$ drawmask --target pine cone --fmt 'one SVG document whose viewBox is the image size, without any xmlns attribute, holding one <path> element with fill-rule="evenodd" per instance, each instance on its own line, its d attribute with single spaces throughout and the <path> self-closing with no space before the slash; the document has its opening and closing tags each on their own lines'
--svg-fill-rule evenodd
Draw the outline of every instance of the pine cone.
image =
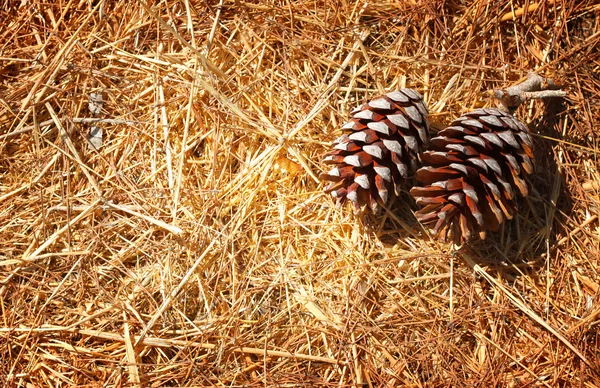
<svg viewBox="0 0 600 388">
<path fill-rule="evenodd" d="M 467 241 L 477 233 L 481 239 L 485 239 L 486 230 L 496 231 L 505 219 L 512 219 L 516 211 L 516 193 L 527 196 L 530 190 L 525 177 L 533 172 L 533 146 L 527 127 L 512 116 L 497 109 L 477 109 L 453 121 L 451 125 L 438 133 L 431 141 L 431 148 L 422 154 L 423 167 L 416 172 L 416 179 L 425 187 L 413 187 L 411 192 L 418 204 L 425 207 L 416 212 L 417 219 L 422 223 L 433 228 L 433 233 L 445 239 L 450 238 L 457 243 Z"/>
<path fill-rule="evenodd" d="M 346 133 L 335 141 L 334 150 L 327 155 L 324 163 L 336 165 L 327 173 L 321 174 L 320 179 L 331 182 L 324 190 L 337 198 L 339 203 L 344 203 L 347 199 L 351 201 L 356 213 L 366 206 L 376 212 L 378 203 L 387 204 L 391 192 L 398 194 L 402 183 L 416 171 L 418 153 L 429 144 L 429 129 L 427 119 L 428 112 L 420 94 L 412 89 L 402 89 L 375 98 L 352 111 L 352 119 L 341 127 Z"/>
</svg>

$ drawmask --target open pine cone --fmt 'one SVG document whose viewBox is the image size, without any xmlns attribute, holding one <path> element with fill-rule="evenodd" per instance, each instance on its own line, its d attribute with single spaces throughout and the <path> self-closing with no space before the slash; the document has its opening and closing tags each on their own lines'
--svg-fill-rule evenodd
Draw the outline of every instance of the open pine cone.
<svg viewBox="0 0 600 388">
<path fill-rule="evenodd" d="M 439 132 L 431 141 L 431 148 L 422 154 L 423 167 L 417 171 L 416 178 L 425 187 L 414 187 L 410 191 L 419 205 L 423 206 L 416 214 L 418 220 L 433 229 L 433 233 L 445 239 L 451 239 L 458 243 L 466 241 L 478 234 L 481 239 L 485 239 L 486 230 L 496 231 L 505 219 L 512 219 L 516 211 L 516 194 L 527 196 L 530 190 L 526 177 L 534 171 L 532 143 L 527 127 L 511 115 L 497 109 L 477 109 L 453 121 L 450 126 Z"/>
<path fill-rule="evenodd" d="M 327 155 L 324 162 L 335 166 L 327 173 L 321 174 L 320 178 L 331 183 L 324 189 L 338 199 L 339 204 L 350 199 L 356 213 L 366 206 L 376 211 L 378 203 L 386 204 L 392 191 L 398 194 L 402 182 L 416 172 L 418 153 L 428 145 L 429 133 L 427 118 L 428 112 L 420 94 L 412 89 L 402 89 L 375 98 L 352 111 L 352 119 L 341 127 L 346 133 L 335 141 L 334 150 Z"/>
</svg>

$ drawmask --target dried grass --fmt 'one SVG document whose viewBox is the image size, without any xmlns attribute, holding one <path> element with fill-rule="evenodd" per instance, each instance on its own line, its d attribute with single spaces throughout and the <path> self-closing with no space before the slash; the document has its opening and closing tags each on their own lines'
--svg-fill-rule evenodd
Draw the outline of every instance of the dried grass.
<svg viewBox="0 0 600 388">
<path fill-rule="evenodd" d="M 121 0 L 48 3 L 10 0 L 0 5 L 0 256 L 0 379 L 10 386 L 361 386 L 599 386 L 600 260 L 598 126 L 600 119 L 600 3 L 596 1 L 431 1 L 327 2 L 323 1 L 255 2 L 165 0 L 151 4 Z M 565 84 L 569 99 L 552 104 L 532 103 L 517 112 L 536 134 L 537 170 L 534 195 L 521 203 L 519 216 L 499 233 L 461 249 L 430 240 L 413 219 L 414 204 L 405 195 L 379 216 L 355 217 L 320 191 L 321 158 L 351 108 L 379 92 L 407 85 L 423 91 L 437 129 L 468 109 L 492 104 L 483 92 L 519 82 L 532 68 Z M 85 139 L 93 119 L 103 119 L 104 146 L 95 152 Z M 103 93 L 104 109 L 95 117 L 87 109 L 90 92 Z"/>
</svg>

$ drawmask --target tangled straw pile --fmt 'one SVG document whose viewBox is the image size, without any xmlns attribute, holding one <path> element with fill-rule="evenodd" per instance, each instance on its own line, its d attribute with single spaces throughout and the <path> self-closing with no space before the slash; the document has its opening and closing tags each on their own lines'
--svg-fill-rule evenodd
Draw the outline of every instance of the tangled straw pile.
<svg viewBox="0 0 600 388">
<path fill-rule="evenodd" d="M 600 178 L 598 158 L 600 6 L 597 1 L 410 1 L 348 2 L 304 1 L 91 1 L 42 3 L 36 0 L 6 1 L 0 5 L 0 309 L 0 380 L 11 386 L 361 386 L 449 386 L 600 385 L 597 350 L 600 303 L 598 197 Z M 518 83 L 533 69 L 564 84 L 570 99 L 548 105 L 534 101 L 516 112 L 533 129 L 537 169 L 530 198 L 520 203 L 519 215 L 486 240 L 459 249 L 431 241 L 410 214 L 417 209 L 406 194 L 378 217 L 360 220 L 323 193 L 317 176 L 327 168 L 320 161 L 351 110 L 373 96 L 406 86 L 420 91 L 428 104 L 433 128 L 442 128 L 463 112 L 492 104 L 484 92 Z M 87 105 L 101 93 L 101 111 Z"/>
</svg>

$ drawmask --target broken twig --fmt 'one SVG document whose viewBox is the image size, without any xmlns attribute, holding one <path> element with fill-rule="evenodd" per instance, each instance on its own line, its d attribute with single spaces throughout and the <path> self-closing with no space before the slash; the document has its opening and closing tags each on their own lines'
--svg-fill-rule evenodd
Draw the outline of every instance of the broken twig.
<svg viewBox="0 0 600 388">
<path fill-rule="evenodd" d="M 566 92 L 560 89 L 551 78 L 544 78 L 531 70 L 527 79 L 522 83 L 500 90 L 496 89 L 489 93 L 498 100 L 498 108 L 512 114 L 523 102 L 532 99 L 542 99 L 566 96 Z"/>
</svg>

